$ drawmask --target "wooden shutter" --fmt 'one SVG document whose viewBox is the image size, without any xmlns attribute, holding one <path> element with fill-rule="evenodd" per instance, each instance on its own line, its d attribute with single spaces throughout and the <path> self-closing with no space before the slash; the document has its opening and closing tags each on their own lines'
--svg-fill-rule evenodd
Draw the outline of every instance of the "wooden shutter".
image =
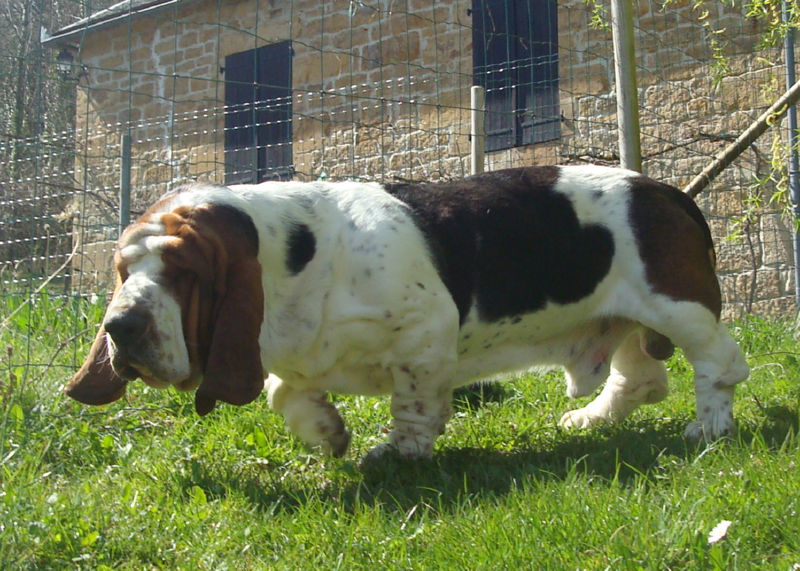
<svg viewBox="0 0 800 571">
<path fill-rule="evenodd" d="M 254 89 L 256 58 L 255 50 L 230 55 L 225 58 L 225 154 L 226 184 L 257 182 L 257 165 L 255 124 Z"/>
<path fill-rule="evenodd" d="M 501 0 L 473 0 L 473 74 L 475 83 L 484 87 L 486 91 L 486 113 L 485 118 L 486 150 L 491 151 L 515 146 L 517 138 L 517 124 L 514 112 L 516 95 L 511 66 L 512 56 L 514 50 L 513 39 L 508 32 L 509 10 L 513 10 L 512 3 Z"/>
<path fill-rule="evenodd" d="M 291 178 L 292 172 L 291 93 L 292 51 L 290 41 L 261 47 L 258 51 L 257 85 L 255 98 L 257 133 L 257 157 L 258 181 Z"/>
</svg>

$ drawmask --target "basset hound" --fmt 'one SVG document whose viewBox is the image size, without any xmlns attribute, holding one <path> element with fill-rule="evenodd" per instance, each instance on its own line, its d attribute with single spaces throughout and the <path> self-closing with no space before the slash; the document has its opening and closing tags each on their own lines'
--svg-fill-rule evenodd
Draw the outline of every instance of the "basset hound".
<svg viewBox="0 0 800 571">
<path fill-rule="evenodd" d="M 732 430 L 733 387 L 750 374 L 744 355 L 720 321 L 721 301 L 710 230 L 695 203 L 679 190 L 631 171 L 598 166 L 551 166 L 501 170 L 451 182 L 424 184 L 385 184 L 354 182 L 274 182 L 226 187 L 198 182 L 168 193 L 122 234 L 115 256 L 117 286 L 86 362 L 64 389 L 70 397 L 95 406 L 121 398 L 129 381 L 140 377 L 148 386 L 195 390 L 196 411 L 204 416 L 220 401 L 242 406 L 256 399 L 265 388 L 271 408 L 283 415 L 288 429 L 308 444 L 336 456 L 344 455 L 351 437 L 327 392 L 391 396 L 392 431 L 372 454 L 393 450 L 410 457 L 428 457 L 448 418 L 453 387 L 540 365 L 564 367 L 569 397 L 589 395 L 605 382 L 597 397 L 585 407 L 567 412 L 559 422 L 567 428 L 621 421 L 639 405 L 663 400 L 668 390 L 664 361 L 678 345 L 693 366 L 698 420 L 687 426 L 687 437 L 714 439 Z"/>
</svg>

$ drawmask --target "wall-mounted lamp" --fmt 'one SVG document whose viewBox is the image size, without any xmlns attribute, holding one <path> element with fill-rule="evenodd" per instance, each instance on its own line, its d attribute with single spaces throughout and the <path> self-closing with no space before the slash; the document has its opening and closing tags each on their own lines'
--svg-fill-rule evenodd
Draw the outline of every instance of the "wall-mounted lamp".
<svg viewBox="0 0 800 571">
<path fill-rule="evenodd" d="M 64 80 L 77 80 L 88 75 L 85 66 L 80 65 L 76 65 L 72 49 L 68 47 L 62 47 L 56 57 L 57 69 Z M 77 74 L 74 72 L 78 70 Z"/>
<path fill-rule="evenodd" d="M 62 47 L 56 58 L 57 67 L 60 74 L 65 78 L 69 76 L 72 70 L 72 66 L 74 62 L 74 57 L 71 51 L 65 47 Z"/>
</svg>

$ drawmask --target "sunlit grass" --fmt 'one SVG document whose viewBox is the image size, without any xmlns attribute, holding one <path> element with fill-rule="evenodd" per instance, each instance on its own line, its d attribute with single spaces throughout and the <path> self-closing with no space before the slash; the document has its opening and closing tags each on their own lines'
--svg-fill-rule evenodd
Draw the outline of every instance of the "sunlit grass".
<svg viewBox="0 0 800 571">
<path fill-rule="evenodd" d="M 695 416 L 690 369 L 679 353 L 670 360 L 672 394 L 663 402 L 637 410 L 623 425 L 580 432 L 563 431 L 556 424 L 564 410 L 582 404 L 566 399 L 560 374 L 520 377 L 484 398 L 461 396 L 432 461 L 410 462 L 393 459 L 359 468 L 359 457 L 384 438 L 389 415 L 386 399 L 337 397 L 338 405 L 355 438 L 346 458 L 334 461 L 307 450 L 283 429 L 281 419 L 269 411 L 263 398 L 245 407 L 221 406 L 205 418 L 196 417 L 190 396 L 133 385 L 124 401 L 100 408 L 86 408 L 62 396 L 59 389 L 80 362 L 102 313 L 102 301 L 42 296 L 15 314 L 0 334 L 0 563 L 1 569 L 252 569 L 361 568 L 424 569 L 461 568 L 634 569 L 789 568 L 800 563 L 800 451 L 797 434 L 800 399 L 800 354 L 791 324 L 751 318 L 730 328 L 747 352 L 754 374 L 738 391 L 735 409 L 740 428 L 737 437 L 707 446 L 692 445 L 682 438 L 683 427 Z M 709 533 L 724 519 L 731 522 L 724 537 L 709 543 Z M 10 315 L 23 299 L 2 297 L 2 317 Z"/>
</svg>

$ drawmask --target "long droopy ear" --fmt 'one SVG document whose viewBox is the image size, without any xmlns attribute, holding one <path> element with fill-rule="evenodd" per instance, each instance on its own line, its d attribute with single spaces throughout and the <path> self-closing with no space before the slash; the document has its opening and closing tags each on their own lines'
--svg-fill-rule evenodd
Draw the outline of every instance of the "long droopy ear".
<svg viewBox="0 0 800 571">
<path fill-rule="evenodd" d="M 65 387 L 64 392 L 70 397 L 84 404 L 95 405 L 106 404 L 118 400 L 124 395 L 127 382 L 118 376 L 111 367 L 105 330 L 102 325 L 94 340 L 87 358 L 79 370 Z"/>
<path fill-rule="evenodd" d="M 164 250 L 168 258 L 196 273 L 199 281 L 213 280 L 212 287 L 214 298 L 210 327 L 213 331 L 191 334 L 203 346 L 207 345 L 207 356 L 201 348 L 203 379 L 195 394 L 195 406 L 198 414 L 205 415 L 214 409 L 217 399 L 235 405 L 244 405 L 254 400 L 262 391 L 266 374 L 262 366 L 259 338 L 264 312 L 264 302 L 261 277 L 261 267 L 257 259 L 258 236 L 251 219 L 236 209 L 217 205 L 193 208 L 180 208 L 173 212 L 176 222 L 174 233 L 180 239 L 173 250 L 169 247 Z M 198 289 L 193 289 L 191 296 L 196 296 Z"/>
<path fill-rule="evenodd" d="M 265 376 L 260 355 L 259 337 L 263 315 L 263 295 L 261 283 L 261 267 L 256 258 L 240 260 L 229 267 L 226 283 L 226 289 L 218 305 L 208 357 L 201 384 L 195 393 L 195 404 L 198 414 L 203 415 L 211 411 L 217 399 L 236 405 L 246 404 L 257 398 L 263 389 Z"/>
</svg>

